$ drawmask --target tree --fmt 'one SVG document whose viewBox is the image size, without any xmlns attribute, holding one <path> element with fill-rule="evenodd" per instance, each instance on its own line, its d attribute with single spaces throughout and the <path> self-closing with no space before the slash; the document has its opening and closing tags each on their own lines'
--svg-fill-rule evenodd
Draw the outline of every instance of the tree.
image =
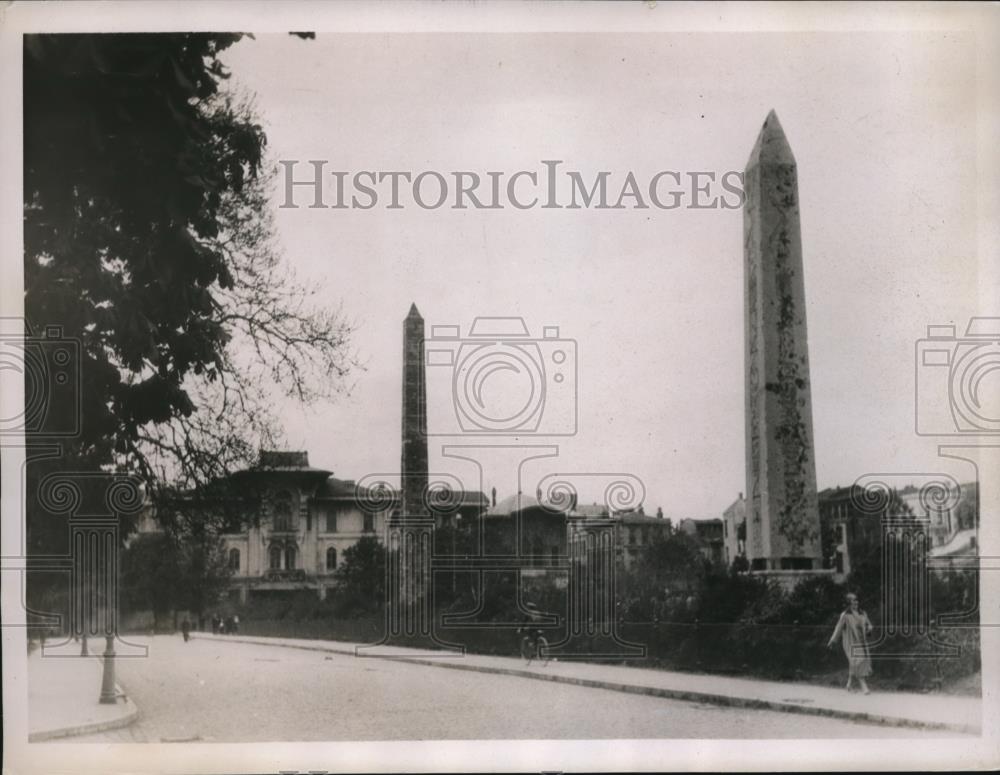
<svg viewBox="0 0 1000 775">
<path fill-rule="evenodd" d="M 668 589 L 675 591 L 692 592 L 698 589 L 705 575 L 705 565 L 696 539 L 683 532 L 678 531 L 667 535 L 657 533 L 651 543 L 643 549 L 633 575 L 634 587 L 644 595 L 661 593 Z"/>
<path fill-rule="evenodd" d="M 870 615 L 880 608 L 887 596 L 901 593 L 896 584 L 884 585 L 882 516 L 889 516 L 902 521 L 915 519 L 912 510 L 895 490 L 884 490 L 870 489 L 867 493 L 853 496 L 855 503 L 867 503 L 868 512 L 857 516 L 854 521 L 855 538 L 849 544 L 851 571 L 848 581 L 848 589 L 857 594 Z"/>
<path fill-rule="evenodd" d="M 182 33 L 25 35 L 24 42 L 24 210 L 26 317 L 34 332 L 55 324 L 79 346 L 80 401 L 52 405 L 48 422 L 65 425 L 77 413 L 81 432 L 65 444 L 62 458 L 49 467 L 135 471 L 155 499 L 165 483 L 190 489 L 244 465 L 276 434 L 270 394 L 275 389 L 306 403 L 336 394 L 355 362 L 347 350 L 351 329 L 335 310 L 323 309 L 285 267 L 275 244 L 266 205 L 265 134 L 254 114 L 253 102 L 221 89 L 228 74 L 219 58 L 241 35 Z M 38 549 L 55 538 L 37 513 L 28 513 L 29 542 Z M 45 465 L 29 466 L 29 480 L 41 477 Z"/>
<path fill-rule="evenodd" d="M 374 536 L 363 536 L 359 541 L 344 551 L 339 565 L 333 575 L 338 585 L 334 592 L 335 603 L 341 612 L 347 614 L 359 611 L 369 611 L 379 608 L 385 601 L 386 548 Z"/>
<path fill-rule="evenodd" d="M 181 577 L 178 587 L 178 607 L 192 611 L 199 622 L 204 618 L 210 608 L 218 603 L 228 585 L 232 572 L 227 560 L 224 542 L 219 536 L 211 532 L 203 532 L 185 540 L 181 545 Z"/>
<path fill-rule="evenodd" d="M 231 574 L 223 541 L 216 535 L 204 531 L 199 534 L 180 537 L 164 532 L 141 534 L 132 539 L 122 553 L 121 568 L 121 585 L 123 600 L 131 610 L 151 610 L 154 617 L 154 628 L 167 614 L 180 610 L 189 610 L 199 619 L 217 602 L 226 588 Z"/>
<path fill-rule="evenodd" d="M 979 525 L 978 481 L 962 485 L 959 502 L 956 507 L 956 518 L 954 530 L 978 529 Z"/>
<path fill-rule="evenodd" d="M 177 590 L 182 577 L 180 553 L 176 544 L 165 532 L 138 535 L 121 554 L 121 583 L 122 601 L 131 611 L 148 610 L 153 612 L 155 630 L 161 618 L 177 608 L 178 601 Z"/>
</svg>

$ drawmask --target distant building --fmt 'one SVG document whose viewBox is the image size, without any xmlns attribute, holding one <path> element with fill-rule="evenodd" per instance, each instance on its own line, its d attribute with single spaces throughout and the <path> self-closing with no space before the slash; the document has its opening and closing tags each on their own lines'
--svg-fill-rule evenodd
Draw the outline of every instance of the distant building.
<svg viewBox="0 0 1000 775">
<path fill-rule="evenodd" d="M 723 513 L 724 560 L 727 567 L 731 566 L 737 557 L 746 557 L 746 503 L 742 492 L 738 497 Z"/>
<path fill-rule="evenodd" d="M 483 517 L 483 539 L 488 554 L 516 557 L 522 572 L 550 568 L 560 563 L 567 553 L 566 513 L 550 504 L 546 504 L 529 495 L 517 494 L 502 499 L 486 511 Z"/>
<path fill-rule="evenodd" d="M 939 508 L 928 510 L 920 503 L 920 490 L 913 485 L 899 490 L 897 494 L 913 514 L 926 514 L 930 519 L 930 535 L 932 548 L 941 547 L 950 542 L 959 529 L 958 509 L 961 499 L 957 492 L 950 498 L 943 498 Z M 960 485 L 962 491 L 973 490 L 974 484 Z"/>
<path fill-rule="evenodd" d="M 662 517 L 662 511 L 658 511 L 658 517 L 652 517 L 638 511 L 630 510 L 615 513 L 612 517 L 615 521 L 615 541 L 623 567 L 627 572 L 634 566 L 644 549 L 659 538 L 666 538 L 672 530 L 672 522 Z"/>
<path fill-rule="evenodd" d="M 191 498 L 192 508 L 225 510 L 233 515 L 226 520 L 234 527 L 222 535 L 231 572 L 230 593 L 244 603 L 301 590 L 313 590 L 322 598 L 335 583 L 334 574 L 346 551 L 367 535 L 384 541 L 386 520 L 398 514 L 400 500 L 398 490 L 374 491 L 356 486 L 355 481 L 335 478 L 329 470 L 309 466 L 308 452 L 262 451 L 257 466 L 234 473 L 226 483 L 226 501 Z M 463 517 L 472 520 L 484 511 L 488 500 L 483 493 L 462 492 L 440 499 L 449 506 L 434 515 L 438 526 L 452 524 Z M 151 520 L 146 529 L 156 529 Z"/>
<path fill-rule="evenodd" d="M 725 533 L 724 520 L 719 518 L 699 519 L 684 518 L 679 522 L 679 530 L 687 534 L 696 540 L 703 555 L 708 561 L 715 565 L 722 565 L 725 560 Z"/>
<path fill-rule="evenodd" d="M 845 578 L 851 571 L 851 560 L 882 545 L 881 515 L 858 509 L 851 487 L 834 487 L 822 490 L 818 495 L 824 569 L 835 571 L 835 578 Z M 961 497 L 948 498 L 943 508 L 926 512 L 919 500 L 919 490 L 915 487 L 907 487 L 897 492 L 900 512 L 929 518 L 929 533 L 932 557 L 966 556 L 976 552 L 976 527 L 978 523 L 977 483 L 961 484 Z M 744 555 L 746 505 L 741 493 L 739 498 L 724 511 L 723 518 L 727 565 L 736 557 Z"/>
</svg>

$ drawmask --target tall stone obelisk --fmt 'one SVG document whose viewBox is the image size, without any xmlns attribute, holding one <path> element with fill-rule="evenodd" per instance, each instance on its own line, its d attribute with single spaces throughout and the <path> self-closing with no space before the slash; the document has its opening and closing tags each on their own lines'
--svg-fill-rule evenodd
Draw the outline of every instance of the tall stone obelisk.
<svg viewBox="0 0 1000 775">
<path fill-rule="evenodd" d="M 426 396 L 424 350 L 425 322 L 413 303 L 403 324 L 402 438 L 401 465 L 401 514 L 406 517 L 428 516 L 425 493 L 428 481 L 428 452 L 426 418 Z"/>
<path fill-rule="evenodd" d="M 409 645 L 437 649 L 442 645 L 434 633 L 434 616 L 432 594 L 432 563 L 434 523 L 427 507 L 426 491 L 428 480 L 428 448 L 426 432 L 426 400 L 424 346 L 424 321 L 414 304 L 403 323 L 403 347 L 401 483 L 401 499 L 399 515 L 389 521 L 386 532 L 386 632 L 381 644 L 391 643 L 398 638 L 406 638 Z"/>
<path fill-rule="evenodd" d="M 744 238 L 747 554 L 753 570 L 805 570 L 821 568 L 820 525 L 817 498 L 803 270 L 796 163 L 777 116 L 772 109 L 764 123 L 745 169 Z"/>
</svg>

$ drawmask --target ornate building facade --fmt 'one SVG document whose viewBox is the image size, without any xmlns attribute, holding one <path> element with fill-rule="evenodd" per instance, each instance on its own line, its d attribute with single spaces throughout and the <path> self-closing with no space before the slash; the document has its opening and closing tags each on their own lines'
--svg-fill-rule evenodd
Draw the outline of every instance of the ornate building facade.
<svg viewBox="0 0 1000 775">
<path fill-rule="evenodd" d="M 301 589 L 315 590 L 322 599 L 334 582 L 333 576 L 346 550 L 366 536 L 382 539 L 386 520 L 398 505 L 398 493 L 390 492 L 377 503 L 351 481 L 335 478 L 331 471 L 310 467 L 307 452 L 262 452 L 258 466 L 233 475 L 237 487 L 257 494 L 255 510 L 241 520 L 243 530 L 223 535 L 231 574 L 231 590 L 245 603 L 255 596 Z"/>
</svg>

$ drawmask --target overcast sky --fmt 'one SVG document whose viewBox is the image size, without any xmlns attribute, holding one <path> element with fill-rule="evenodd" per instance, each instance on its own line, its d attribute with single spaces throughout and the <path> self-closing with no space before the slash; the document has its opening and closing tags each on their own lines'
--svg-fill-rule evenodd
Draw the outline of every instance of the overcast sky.
<svg viewBox="0 0 1000 775">
<path fill-rule="evenodd" d="M 273 160 L 324 159 L 335 170 L 542 171 L 541 159 L 557 159 L 588 177 L 607 169 L 614 194 L 630 170 L 642 182 L 660 170 L 741 172 L 768 110 L 776 109 L 798 162 L 818 485 L 847 485 L 864 473 L 952 470 L 937 458 L 933 441 L 914 434 L 914 346 L 929 324 L 964 323 L 977 312 L 975 61 L 971 40 L 957 33 L 658 34 L 320 35 L 310 42 L 285 35 L 257 35 L 226 52 L 235 87 L 255 92 Z M 522 315 L 534 335 L 550 324 L 578 344 L 579 433 L 561 440 L 522 437 L 509 443 L 559 442 L 559 458 L 532 469 L 532 482 L 547 471 L 630 472 L 645 482 L 647 513 L 661 506 L 669 517 L 716 517 L 744 488 L 742 211 L 738 209 L 431 210 L 277 209 L 284 192 L 274 190 L 279 242 L 301 277 L 324 286 L 330 305 L 340 305 L 359 326 L 353 344 L 366 364 L 349 398 L 305 411 L 290 403 L 280 409 L 289 445 L 345 479 L 399 470 L 402 321 L 414 301 L 429 324 L 467 325 L 478 315 Z M 483 484 L 508 495 L 511 480 L 498 460 L 491 462 Z M 446 465 L 432 442 L 431 467 L 469 479 L 469 470 Z M 431 405 L 449 399 L 431 383 Z M 955 471 L 965 481 L 972 468 Z"/>
</svg>

